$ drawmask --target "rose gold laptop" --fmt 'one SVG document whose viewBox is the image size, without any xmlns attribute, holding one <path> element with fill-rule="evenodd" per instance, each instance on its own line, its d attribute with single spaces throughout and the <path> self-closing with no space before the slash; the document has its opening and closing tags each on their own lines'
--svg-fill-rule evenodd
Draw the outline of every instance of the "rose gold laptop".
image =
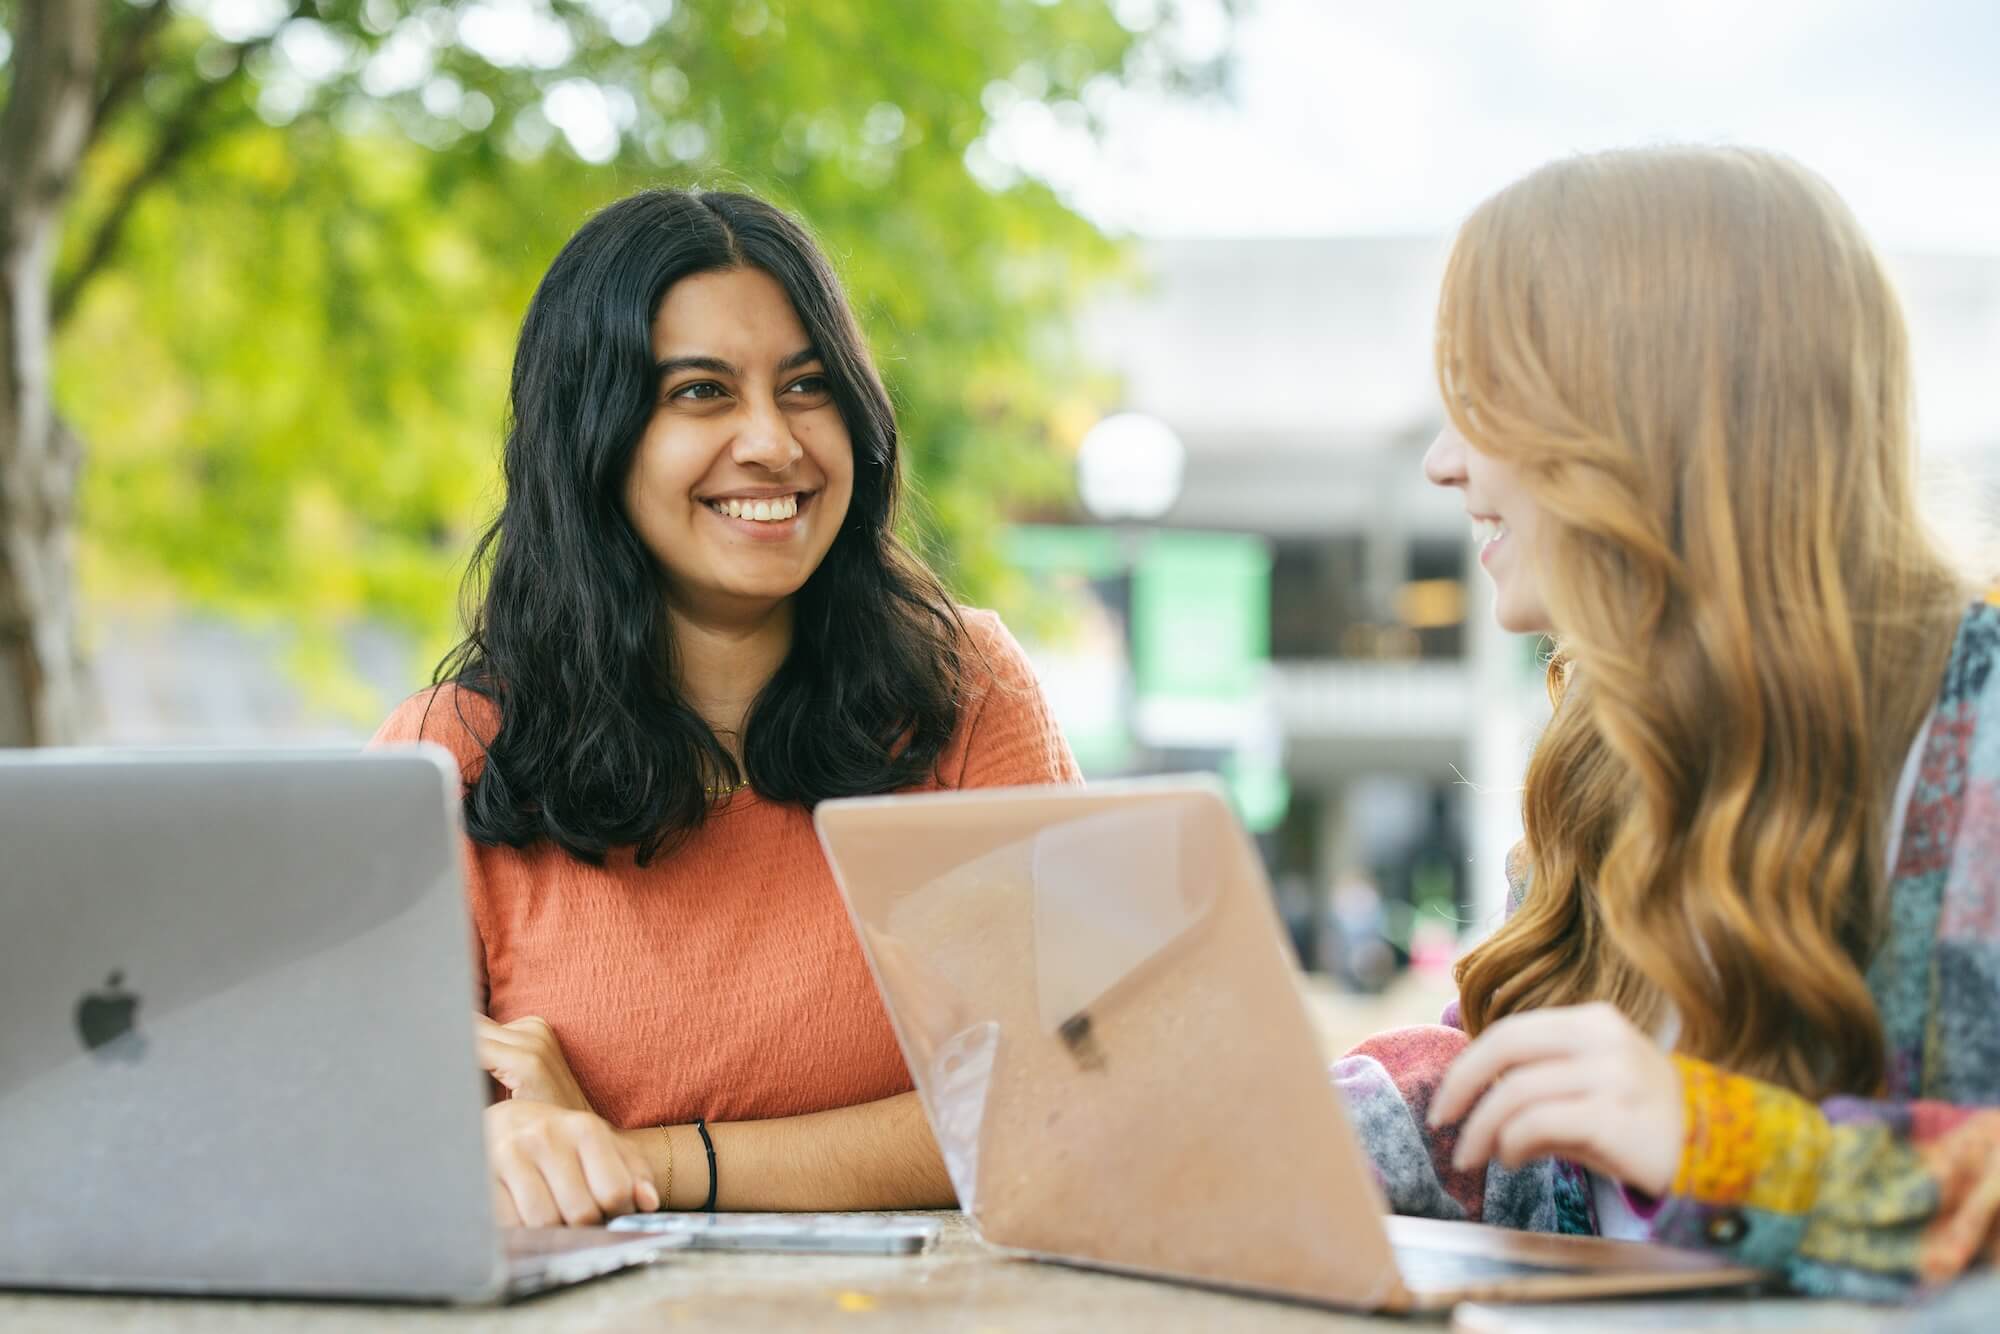
<svg viewBox="0 0 2000 1334">
<path fill-rule="evenodd" d="M 815 823 L 870 961 L 961 1203 L 986 1242 L 1037 1258 L 1365 1309 L 1431 1309 L 1469 1298 L 1524 1300 L 1750 1285 L 1762 1275 L 1663 1246 L 1515 1232 L 1469 1224 L 1384 1216 L 1384 1201 L 1325 1069 L 1259 859 L 1218 788 L 1206 779 L 1168 778 L 1073 788 L 1008 789 L 831 801 L 818 806 Z"/>
</svg>

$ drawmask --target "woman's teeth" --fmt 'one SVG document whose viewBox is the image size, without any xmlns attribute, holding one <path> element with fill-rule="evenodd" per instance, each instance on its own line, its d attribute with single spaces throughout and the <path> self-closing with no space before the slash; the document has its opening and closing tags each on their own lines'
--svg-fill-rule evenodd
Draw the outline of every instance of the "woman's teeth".
<svg viewBox="0 0 2000 1334">
<path fill-rule="evenodd" d="M 799 507 L 799 497 L 794 494 L 766 500 L 742 500 L 730 499 L 707 502 L 712 509 L 724 516 L 760 522 L 777 522 L 796 517 Z"/>
<path fill-rule="evenodd" d="M 1499 541 L 1506 536 L 1507 530 L 1504 523 L 1496 519 L 1476 519 L 1474 522 L 1475 536 L 1481 548 Z"/>
</svg>

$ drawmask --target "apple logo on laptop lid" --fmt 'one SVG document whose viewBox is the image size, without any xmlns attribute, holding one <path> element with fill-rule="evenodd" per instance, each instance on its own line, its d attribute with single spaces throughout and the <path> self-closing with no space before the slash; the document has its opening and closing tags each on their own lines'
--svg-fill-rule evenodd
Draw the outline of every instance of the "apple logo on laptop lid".
<svg viewBox="0 0 2000 1334">
<path fill-rule="evenodd" d="M 146 1039 L 135 1030 L 140 997 L 124 988 L 122 970 L 112 970 L 103 989 L 85 994 L 76 1006 L 76 1024 L 83 1044 L 95 1056 L 102 1060 L 135 1061 L 145 1054 Z"/>
</svg>

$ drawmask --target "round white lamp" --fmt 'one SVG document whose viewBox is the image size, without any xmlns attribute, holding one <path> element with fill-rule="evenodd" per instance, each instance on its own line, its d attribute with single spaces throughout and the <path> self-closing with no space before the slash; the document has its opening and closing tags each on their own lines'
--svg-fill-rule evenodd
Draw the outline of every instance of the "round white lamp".
<svg viewBox="0 0 2000 1334">
<path fill-rule="evenodd" d="M 1177 434 L 1165 422 L 1144 413 L 1124 412 L 1103 418 L 1085 434 L 1076 457 L 1079 494 L 1087 510 L 1100 520 L 1155 521 L 1171 509 L 1181 492 L 1186 466 L 1186 448 Z"/>
</svg>

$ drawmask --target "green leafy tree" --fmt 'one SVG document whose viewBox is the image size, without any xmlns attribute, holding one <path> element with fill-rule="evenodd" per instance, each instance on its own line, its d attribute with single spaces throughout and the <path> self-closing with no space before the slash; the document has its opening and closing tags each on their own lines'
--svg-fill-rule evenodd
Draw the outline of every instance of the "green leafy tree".
<svg viewBox="0 0 2000 1334">
<path fill-rule="evenodd" d="M 1024 102 L 1087 131 L 1092 103 L 1121 82 L 1200 88 L 1218 69 L 1176 59 L 1174 8 L 1091 0 L 0 0 L 0 564 L 0 744 L 58 743 L 83 727 L 73 565 L 94 599 L 202 608 L 299 628 L 301 655 L 326 685 L 340 681 L 340 633 L 363 620 L 407 629 L 429 655 L 451 634 L 456 577 L 472 531 L 492 509 L 511 341 L 535 279 L 588 211 L 643 184 L 692 182 L 749 187 L 804 215 L 844 270 L 901 411 L 920 502 L 913 533 L 963 591 L 988 594 L 1002 577 L 992 530 L 1009 506 L 1051 504 L 1067 485 L 1062 440 L 1090 388 L 1062 339 L 1063 315 L 1119 261 L 1117 249 L 1037 182 L 1016 176 L 984 148 L 997 116 Z"/>
</svg>

